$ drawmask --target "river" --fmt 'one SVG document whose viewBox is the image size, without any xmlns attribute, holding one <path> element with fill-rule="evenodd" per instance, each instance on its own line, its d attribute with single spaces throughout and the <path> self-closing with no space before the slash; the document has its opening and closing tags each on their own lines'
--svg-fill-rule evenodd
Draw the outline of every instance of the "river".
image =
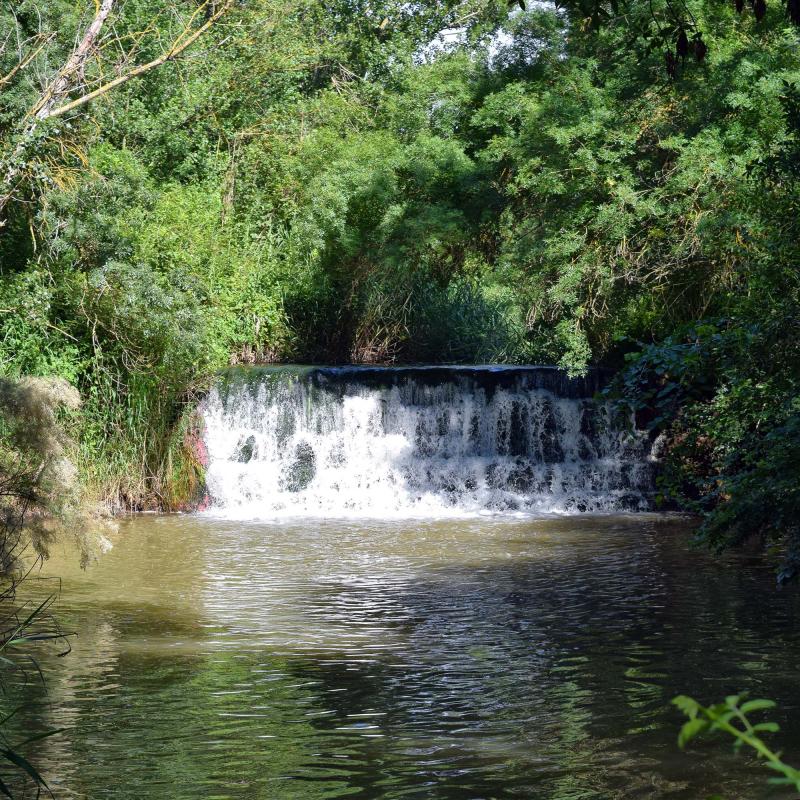
<svg viewBox="0 0 800 800">
<path fill-rule="evenodd" d="M 493 516 L 435 520 L 242 522 L 201 514 L 135 517 L 122 523 L 112 550 L 83 572 L 73 552 L 57 550 L 45 571 L 64 580 L 57 613 L 64 628 L 75 632 L 70 655 L 42 659 L 49 695 L 32 727 L 65 729 L 40 743 L 32 756 L 60 798 L 296 800 L 319 798 L 534 798 L 560 800 L 629 798 L 780 797 L 764 788 L 767 772 L 746 755 L 734 756 L 727 741 L 702 743 L 681 754 L 675 742 L 681 717 L 668 703 L 679 692 L 710 702 L 739 689 L 779 700 L 780 741 L 789 762 L 800 763 L 797 595 L 776 590 L 768 568 L 743 555 L 721 560 L 688 548 L 689 522 L 646 514 L 513 518 Z"/>
</svg>

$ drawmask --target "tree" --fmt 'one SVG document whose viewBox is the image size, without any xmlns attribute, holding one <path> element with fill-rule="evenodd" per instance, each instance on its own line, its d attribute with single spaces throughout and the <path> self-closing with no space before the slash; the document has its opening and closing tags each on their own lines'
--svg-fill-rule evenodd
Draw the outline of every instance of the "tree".
<svg viewBox="0 0 800 800">
<path fill-rule="evenodd" d="M 703 17 L 712 14 L 722 19 L 727 19 L 730 25 L 736 24 L 730 14 L 731 4 L 740 18 L 747 13 L 744 0 L 735 0 L 732 4 L 714 0 L 702 4 L 694 0 L 573 0 L 560 0 L 555 4 L 568 12 L 576 25 L 594 31 L 617 28 L 625 31 L 625 48 L 633 58 L 637 50 L 662 51 L 664 68 L 668 77 L 675 78 L 687 61 L 703 63 L 709 51 L 709 26 Z M 767 4 L 767 0 L 748 0 L 755 23 L 761 23 L 769 12 L 773 15 L 785 15 L 793 25 L 800 28 L 800 0 L 786 0 Z"/>
<path fill-rule="evenodd" d="M 123 84 L 179 57 L 227 12 L 234 0 L 224 0 L 217 6 L 213 0 L 205 0 L 187 16 L 176 4 L 161 11 L 161 16 L 175 16 L 180 22 L 171 42 L 153 57 L 142 60 L 155 39 L 161 48 L 158 19 L 143 30 L 118 32 L 109 22 L 117 0 L 103 0 L 96 7 L 96 14 L 58 69 L 45 69 L 43 85 L 19 121 L 5 137 L 0 188 L 0 226 L 5 225 L 4 210 L 20 191 L 21 185 L 35 173 L 37 156 L 35 152 L 42 124 L 47 120 L 71 114 Z M 35 62 L 45 60 L 50 55 L 49 48 L 61 38 L 56 31 L 42 29 L 45 16 L 35 8 L 38 30 L 31 33 L 17 14 L 11 11 L 11 30 L 7 31 L 5 42 L 17 41 L 16 61 L 0 81 L 0 86 L 7 86 Z M 111 61 L 105 54 L 106 50 L 114 54 Z M 64 136 L 58 131 L 56 138 Z"/>
</svg>

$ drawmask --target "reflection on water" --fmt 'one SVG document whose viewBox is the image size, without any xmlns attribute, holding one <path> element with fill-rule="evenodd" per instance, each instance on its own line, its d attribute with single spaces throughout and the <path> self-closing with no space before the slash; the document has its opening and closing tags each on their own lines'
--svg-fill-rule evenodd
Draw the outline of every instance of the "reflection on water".
<svg viewBox="0 0 800 800">
<path fill-rule="evenodd" d="M 798 655 L 797 600 L 793 593 L 776 593 L 769 573 L 757 564 L 722 565 L 686 548 L 686 524 L 647 516 L 517 520 L 245 524 L 194 517 L 141 517 L 124 524 L 112 551 L 83 574 L 70 554 L 55 555 L 47 571 L 64 576 L 60 621 L 78 632 L 71 655 L 45 659 L 50 694 L 37 723 L 67 730 L 41 743 L 36 757 L 60 797 L 276 800 L 327 798 L 538 798 L 558 800 L 629 798 L 699 798 L 715 790 L 730 798 L 787 796 L 766 793 L 764 770 L 745 757 L 735 758 L 717 742 L 680 755 L 674 742 L 680 719 L 667 703 L 679 691 L 710 701 L 740 688 L 780 700 L 786 758 L 800 764 Z"/>
</svg>

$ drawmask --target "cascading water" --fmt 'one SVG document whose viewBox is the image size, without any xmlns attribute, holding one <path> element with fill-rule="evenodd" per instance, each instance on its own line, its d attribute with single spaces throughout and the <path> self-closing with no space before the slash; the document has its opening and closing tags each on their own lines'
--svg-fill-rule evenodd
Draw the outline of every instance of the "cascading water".
<svg viewBox="0 0 800 800">
<path fill-rule="evenodd" d="M 647 435 L 614 421 L 611 407 L 591 399 L 599 384 L 598 375 L 572 380 L 556 369 L 530 367 L 344 368 L 269 368 L 231 371 L 221 386 L 211 393 L 202 406 L 208 455 L 207 484 L 214 512 L 245 518 L 309 515 L 391 517 L 505 512 L 564 513 L 589 511 L 647 510 L 652 487 L 654 467 Z"/>
</svg>

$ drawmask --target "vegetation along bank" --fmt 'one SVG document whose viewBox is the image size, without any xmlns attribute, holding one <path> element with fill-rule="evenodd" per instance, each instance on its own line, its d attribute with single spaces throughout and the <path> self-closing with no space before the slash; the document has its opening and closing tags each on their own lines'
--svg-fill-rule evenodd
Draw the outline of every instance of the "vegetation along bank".
<svg viewBox="0 0 800 800">
<path fill-rule="evenodd" d="M 282 0 L 104 0 L 100 3 L 26 0 L 0 9 L 0 372 L 3 377 L 3 464 L 20 456 L 11 394 L 37 378 L 62 387 L 70 401 L 53 410 L 83 499 L 115 509 L 178 508 L 193 496 L 201 476 L 192 406 L 219 369 L 231 363 L 286 361 L 316 363 L 553 363 L 575 374 L 597 365 L 618 371 L 615 388 L 669 444 L 660 489 L 663 499 L 704 515 L 703 534 L 716 547 L 758 536 L 784 552 L 782 577 L 791 577 L 800 557 L 800 312 L 798 308 L 800 73 L 797 2 L 567 2 L 516 7 L 492 0 L 441 0 L 425 3 Z"/>
</svg>

